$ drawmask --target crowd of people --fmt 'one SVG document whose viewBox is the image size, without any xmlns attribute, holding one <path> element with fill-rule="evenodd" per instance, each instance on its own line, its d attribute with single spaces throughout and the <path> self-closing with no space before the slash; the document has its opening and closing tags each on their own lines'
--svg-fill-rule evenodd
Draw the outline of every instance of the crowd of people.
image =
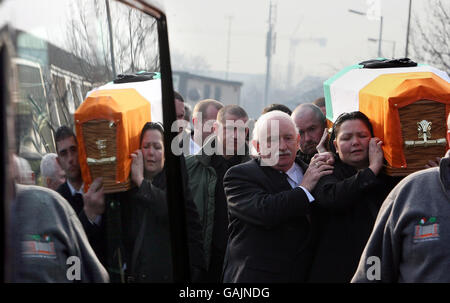
<svg viewBox="0 0 450 303">
<path fill-rule="evenodd" d="M 448 216 L 450 212 L 450 163 L 448 158 L 424 159 L 424 170 L 404 178 L 387 176 L 383 171 L 383 142 L 374 136 L 370 120 L 361 112 L 343 113 L 328 131 L 324 99 L 302 104 L 292 110 L 281 104 L 273 104 L 263 109 L 252 130 L 248 126 L 250 120 L 244 108 L 209 99 L 199 101 L 191 111 L 180 94 L 175 93 L 176 118 L 193 128 L 180 127 L 181 168 L 186 214 L 186 227 L 191 278 L 193 282 L 231 283 L 334 282 L 450 282 L 450 230 Z M 130 178 L 134 185 L 132 189 L 114 196 L 115 206 L 107 205 L 101 178 L 95 179 L 86 192 L 78 158 L 78 143 L 76 135 L 70 127 L 62 126 L 55 133 L 56 154 L 46 154 L 41 161 L 41 184 L 49 189 L 23 185 L 28 178 L 16 178 L 17 189 L 13 225 L 18 236 L 14 245 L 14 281 L 40 282 L 45 281 L 69 282 L 66 261 L 70 256 L 79 256 L 82 266 L 80 280 L 86 282 L 173 282 L 169 216 L 166 193 L 165 152 L 163 125 L 155 122 L 147 122 L 140 133 L 140 148 L 130 155 L 132 161 Z M 379 269 L 370 266 L 373 257 L 380 259 Z M 17 172 L 25 171 L 17 165 Z M 112 238 L 118 245 L 111 245 Z"/>
</svg>

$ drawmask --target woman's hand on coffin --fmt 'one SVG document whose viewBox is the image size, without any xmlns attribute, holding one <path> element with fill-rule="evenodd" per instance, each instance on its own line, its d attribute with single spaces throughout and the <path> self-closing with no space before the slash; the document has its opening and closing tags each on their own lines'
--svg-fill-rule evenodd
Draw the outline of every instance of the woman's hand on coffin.
<svg viewBox="0 0 450 303">
<path fill-rule="evenodd" d="M 373 172 L 376 176 L 379 173 L 383 165 L 384 156 L 382 148 L 383 141 L 376 137 L 374 137 L 370 139 L 369 146 L 369 150 L 368 154 L 369 160 L 369 167 Z"/>
<path fill-rule="evenodd" d="M 87 193 L 85 193 L 83 197 L 84 203 L 84 207 L 83 209 L 85 213 L 89 220 L 94 221 L 96 217 L 103 214 L 105 210 L 104 192 L 103 187 L 103 182 L 102 178 L 96 178 L 92 183 Z"/>
<path fill-rule="evenodd" d="M 139 187 L 144 179 L 144 164 L 142 152 L 140 149 L 138 149 L 130 155 L 132 159 L 131 172 L 131 178 L 134 183 Z"/>
</svg>

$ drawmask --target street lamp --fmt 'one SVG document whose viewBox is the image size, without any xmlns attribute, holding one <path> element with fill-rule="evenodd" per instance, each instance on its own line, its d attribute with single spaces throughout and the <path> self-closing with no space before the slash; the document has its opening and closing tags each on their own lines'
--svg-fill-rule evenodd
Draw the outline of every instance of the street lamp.
<svg viewBox="0 0 450 303">
<path fill-rule="evenodd" d="M 392 58 L 395 58 L 395 49 L 396 41 L 390 40 L 382 40 L 382 42 L 388 42 L 393 44 L 392 54 Z M 379 42 L 379 39 L 369 38 L 368 37 L 368 41 L 375 42 Z"/>
<path fill-rule="evenodd" d="M 379 41 L 378 48 L 378 57 L 381 57 L 381 46 L 382 36 L 383 20 L 383 16 L 380 16 L 380 23 L 379 36 L 378 43 Z M 352 9 L 348 9 L 348 12 L 364 16 L 367 16 L 367 14 L 363 12 L 357 11 Z"/>
</svg>

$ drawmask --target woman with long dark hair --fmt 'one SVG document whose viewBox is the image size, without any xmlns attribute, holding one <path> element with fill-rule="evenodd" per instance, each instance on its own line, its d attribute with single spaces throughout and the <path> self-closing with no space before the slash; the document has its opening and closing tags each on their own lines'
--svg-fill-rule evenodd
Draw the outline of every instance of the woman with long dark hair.
<svg viewBox="0 0 450 303">
<path fill-rule="evenodd" d="M 121 206 L 122 235 L 124 251 L 123 260 L 126 265 L 125 273 L 128 282 L 173 282 L 169 216 L 166 195 L 167 181 L 164 166 L 165 162 L 164 151 L 164 129 L 160 123 L 148 122 L 143 127 L 140 138 L 140 148 L 132 154 L 131 179 L 136 186 L 124 195 Z M 196 283 L 203 279 L 204 264 L 203 241 L 198 213 L 188 186 L 186 168 L 182 166 L 185 193 L 186 225 L 190 262 L 191 280 Z"/>
<path fill-rule="evenodd" d="M 387 195 L 393 187 L 393 180 L 381 172 L 384 159 L 381 146 L 383 142 L 378 138 L 374 137 L 372 126 L 367 116 L 357 110 L 356 112 L 345 113 L 338 117 L 334 124 L 330 140 L 330 147 L 335 156 L 335 166 L 333 174 L 321 178 L 313 193 L 316 200 L 314 212 L 314 216 L 318 237 L 317 248 L 310 275 L 309 282 L 350 282 L 356 268 L 364 247 L 372 230 L 379 208 Z"/>
</svg>

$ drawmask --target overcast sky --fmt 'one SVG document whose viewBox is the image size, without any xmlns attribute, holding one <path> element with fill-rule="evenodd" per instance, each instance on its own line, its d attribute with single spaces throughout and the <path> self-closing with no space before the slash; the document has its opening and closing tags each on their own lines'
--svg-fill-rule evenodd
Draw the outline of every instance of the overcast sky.
<svg viewBox="0 0 450 303">
<path fill-rule="evenodd" d="M 367 0 L 271 0 L 277 7 L 275 30 L 277 34 L 276 51 L 273 57 L 272 76 L 282 79 L 286 77 L 289 60 L 289 47 L 291 38 L 301 39 L 295 51 L 295 76 L 301 78 L 308 74 L 315 74 L 328 76 L 344 66 L 377 57 L 378 43 L 369 42 L 368 38 L 379 38 L 380 21 L 370 20 L 364 16 L 348 13 L 349 9 L 366 12 L 368 8 Z M 232 16 L 230 47 L 230 72 L 251 73 L 265 73 L 266 68 L 265 45 L 268 28 L 269 0 L 166 0 L 165 7 L 168 20 L 170 45 L 172 50 L 195 56 L 202 56 L 213 70 L 226 71 L 227 51 L 227 37 L 229 22 L 228 16 Z M 405 53 L 406 34 L 409 0 L 380 0 L 381 15 L 383 16 L 383 32 L 382 40 L 387 40 L 382 44 L 383 56 L 392 57 L 393 43 L 388 41 L 395 41 L 395 57 L 403 57 Z M 417 14 L 424 9 L 423 5 L 433 1 L 414 1 L 412 7 L 413 14 Z M 314 39 L 327 38 L 327 46 L 321 47 Z"/>
<path fill-rule="evenodd" d="M 374 0 L 272 0 L 272 4 L 276 6 L 274 31 L 276 32 L 276 51 L 272 58 L 272 79 L 285 82 L 289 63 L 295 62 L 294 78 L 298 81 L 309 74 L 324 77 L 329 77 L 345 66 L 377 57 L 378 43 L 368 41 L 368 37 L 378 39 L 380 26 L 380 22 L 360 15 L 349 13 L 349 9 L 367 12 L 369 2 L 377 2 Z M 159 0 L 163 5 L 167 16 L 171 51 L 191 56 L 201 56 L 213 71 L 226 71 L 227 53 L 228 46 L 230 58 L 229 73 L 264 74 L 266 69 L 265 44 L 268 28 L 269 0 Z M 404 57 L 405 49 L 409 0 L 379 0 L 381 12 L 383 18 L 382 55 L 386 57 Z M 40 7 L 30 10 L 29 22 L 28 26 L 34 34 L 39 29 L 33 28 L 32 19 L 42 23 L 42 18 L 34 18 L 37 11 L 44 9 L 46 18 L 57 20 L 65 17 L 52 15 L 53 10 L 44 8 L 58 6 L 61 1 L 39 1 Z M 422 14 L 434 1 L 413 0 L 412 11 L 412 18 Z M 293 56 L 289 56 L 291 38 L 299 40 Z M 320 45 L 316 39 L 327 39 L 325 47 Z M 228 45 L 228 32 L 231 17 L 231 39 Z M 34 6 L 36 1 L 27 1 L 28 5 Z M 5 1 L 13 6 L 16 1 Z M 393 54 L 393 41 L 395 41 L 395 54 Z"/>
</svg>

